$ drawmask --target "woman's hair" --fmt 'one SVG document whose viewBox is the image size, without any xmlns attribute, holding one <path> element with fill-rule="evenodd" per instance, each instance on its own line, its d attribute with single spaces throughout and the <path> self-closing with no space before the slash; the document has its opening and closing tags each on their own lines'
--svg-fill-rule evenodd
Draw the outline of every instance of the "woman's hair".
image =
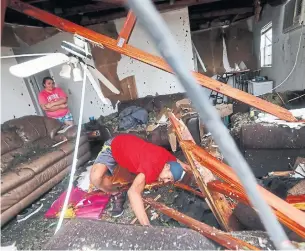
<svg viewBox="0 0 305 251">
<path fill-rule="evenodd" d="M 45 84 L 47 80 L 50 80 L 55 81 L 50 77 L 44 77 L 42 83 L 44 87 L 45 85 Z"/>
</svg>

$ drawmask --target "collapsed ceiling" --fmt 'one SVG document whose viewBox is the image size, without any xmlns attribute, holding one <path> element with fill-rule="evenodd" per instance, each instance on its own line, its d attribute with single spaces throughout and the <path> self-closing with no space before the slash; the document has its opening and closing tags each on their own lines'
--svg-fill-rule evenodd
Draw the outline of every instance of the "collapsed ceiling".
<svg viewBox="0 0 305 251">
<path fill-rule="evenodd" d="M 220 25 L 218 24 L 226 25 L 248 17 L 254 14 L 256 0 L 154 0 L 155 6 L 162 12 L 185 7 L 189 7 L 189 13 L 191 29 L 193 31 L 210 27 L 214 24 Z M 67 0 L 63 1 L 55 0 L 23 0 L 27 3 L 83 26 L 107 22 L 118 18 L 125 17 L 127 13 L 122 0 Z M 5 18 L 5 22 L 13 24 L 20 24 L 24 25 L 45 27 L 46 24 L 17 12 L 11 9 L 7 9 Z"/>
</svg>

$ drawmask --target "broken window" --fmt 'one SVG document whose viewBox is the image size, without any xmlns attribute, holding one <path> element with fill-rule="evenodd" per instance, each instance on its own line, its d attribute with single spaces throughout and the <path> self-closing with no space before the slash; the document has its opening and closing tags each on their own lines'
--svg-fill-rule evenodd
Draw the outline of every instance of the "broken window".
<svg viewBox="0 0 305 251">
<path fill-rule="evenodd" d="M 285 6 L 284 12 L 283 29 L 283 33 L 286 33 L 297 28 L 301 27 L 303 21 L 304 23 L 305 19 L 305 0 L 289 0 Z"/>
<path fill-rule="evenodd" d="M 270 22 L 262 28 L 261 32 L 260 51 L 261 67 L 271 67 L 272 65 L 272 22 Z"/>
</svg>

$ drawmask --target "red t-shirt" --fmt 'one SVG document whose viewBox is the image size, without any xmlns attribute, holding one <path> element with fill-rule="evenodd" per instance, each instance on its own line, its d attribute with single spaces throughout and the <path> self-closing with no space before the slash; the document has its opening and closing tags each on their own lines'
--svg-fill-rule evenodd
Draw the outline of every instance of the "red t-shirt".
<svg viewBox="0 0 305 251">
<path fill-rule="evenodd" d="M 60 88 L 59 87 L 55 87 L 52 91 L 53 92 L 49 92 L 45 90 L 43 90 L 40 92 L 38 97 L 39 101 L 40 104 L 45 105 L 45 104 L 54 102 L 61 98 L 66 98 L 67 96 L 64 91 Z M 64 108 L 56 111 L 46 111 L 46 115 L 49 117 L 54 118 L 59 118 L 65 116 L 69 111 L 69 109 L 68 108 Z"/>
<path fill-rule="evenodd" d="M 112 142 L 111 145 L 112 154 L 115 160 L 120 166 L 129 170 L 129 172 L 137 174 L 142 173 L 145 175 L 145 179 L 147 184 L 157 181 L 157 179 L 163 168 L 166 163 L 170 161 L 177 161 L 176 157 L 169 152 L 165 149 L 159 146 L 149 143 L 138 137 L 134 135 L 127 134 L 123 134 L 115 137 Z"/>
</svg>

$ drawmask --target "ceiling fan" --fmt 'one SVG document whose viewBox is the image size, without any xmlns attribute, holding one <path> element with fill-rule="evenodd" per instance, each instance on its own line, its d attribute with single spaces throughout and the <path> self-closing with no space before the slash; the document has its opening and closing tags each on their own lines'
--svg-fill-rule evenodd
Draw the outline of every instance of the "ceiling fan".
<svg viewBox="0 0 305 251">
<path fill-rule="evenodd" d="M 108 103 L 101 90 L 99 85 L 95 79 L 94 76 L 98 79 L 111 91 L 116 94 L 120 94 L 120 91 L 99 71 L 95 67 L 88 64 L 88 61 L 92 59 L 88 44 L 83 38 L 77 35 L 74 35 L 74 44 L 69 42 L 63 41 L 61 47 L 69 53 L 68 55 L 61 53 L 51 53 L 47 55 L 18 64 L 10 67 L 9 71 L 14 75 L 18 77 L 25 78 L 56 66 L 63 64 L 62 69 L 59 75 L 64 78 L 71 79 L 71 71 L 73 75 L 73 80 L 76 82 L 83 80 L 81 68 L 78 68 L 78 64 L 86 74 L 94 89 L 97 93 L 99 97 L 104 103 Z"/>
</svg>

